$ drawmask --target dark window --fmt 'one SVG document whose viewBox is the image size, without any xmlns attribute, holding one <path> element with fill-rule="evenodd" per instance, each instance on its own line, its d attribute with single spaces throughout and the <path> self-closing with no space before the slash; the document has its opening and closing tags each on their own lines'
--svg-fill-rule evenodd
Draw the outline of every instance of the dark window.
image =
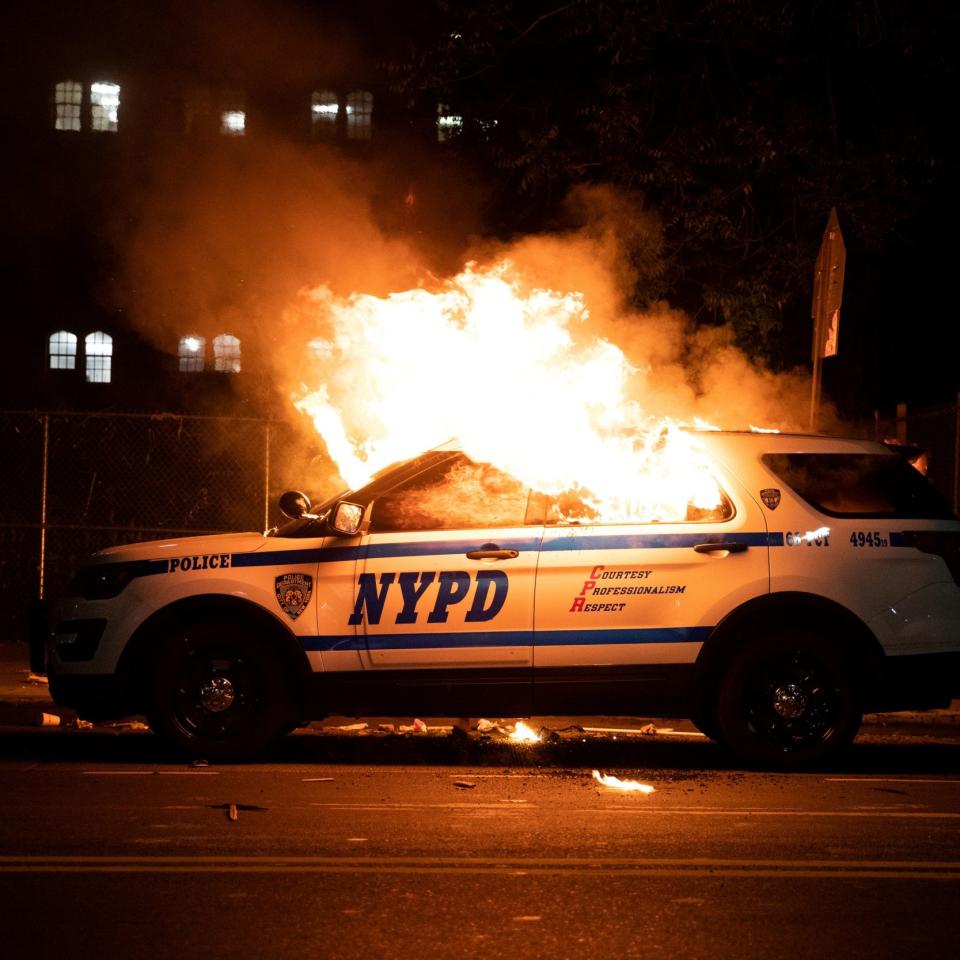
<svg viewBox="0 0 960 960">
<path fill-rule="evenodd" d="M 372 132 L 373 94 L 369 91 L 359 90 L 348 92 L 346 102 L 346 130 L 347 138 L 353 140 L 370 140 Z"/>
<path fill-rule="evenodd" d="M 463 457 L 446 460 L 376 498 L 372 505 L 371 532 L 465 529 L 523 526 L 525 522 L 528 498 L 528 489 L 516 479 L 487 464 L 475 464 Z"/>
<path fill-rule="evenodd" d="M 837 517 L 890 517 L 920 519 L 951 519 L 952 512 L 935 488 L 913 467 L 898 454 L 765 454 L 762 459 L 767 467 L 811 505 L 824 514 Z"/>
</svg>

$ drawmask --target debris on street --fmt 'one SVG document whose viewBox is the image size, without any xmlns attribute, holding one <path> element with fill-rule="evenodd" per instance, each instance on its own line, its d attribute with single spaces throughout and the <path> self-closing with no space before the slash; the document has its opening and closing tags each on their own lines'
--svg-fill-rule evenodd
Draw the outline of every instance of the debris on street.
<svg viewBox="0 0 960 960">
<path fill-rule="evenodd" d="M 452 783 L 455 787 L 463 789 L 472 789 L 476 787 L 476 783 L 468 781 L 462 780 L 456 780 Z"/>
<path fill-rule="evenodd" d="M 428 726 L 422 719 L 416 718 L 411 725 L 400 725 L 398 729 L 400 733 L 407 733 L 424 734 L 428 732 Z"/>
</svg>

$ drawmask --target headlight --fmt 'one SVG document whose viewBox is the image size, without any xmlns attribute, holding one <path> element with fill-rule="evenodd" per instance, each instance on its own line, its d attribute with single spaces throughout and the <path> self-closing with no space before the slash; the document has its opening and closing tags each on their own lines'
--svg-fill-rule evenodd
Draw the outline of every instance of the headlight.
<svg viewBox="0 0 960 960">
<path fill-rule="evenodd" d="M 89 601 L 116 597 L 139 572 L 140 563 L 116 563 L 83 567 L 76 571 L 68 588 L 68 595 L 74 596 L 78 595 Z"/>
</svg>

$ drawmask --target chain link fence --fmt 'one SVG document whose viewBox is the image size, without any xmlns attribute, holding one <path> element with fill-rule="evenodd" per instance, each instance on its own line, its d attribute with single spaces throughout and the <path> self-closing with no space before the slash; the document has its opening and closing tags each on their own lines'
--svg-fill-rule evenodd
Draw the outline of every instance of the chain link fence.
<svg viewBox="0 0 960 960">
<path fill-rule="evenodd" d="M 334 477 L 317 441 L 301 435 L 292 424 L 263 419 L 67 412 L 0 412 L 0 545 L 0 639 L 24 639 L 30 607 L 39 599 L 55 598 L 66 585 L 77 562 L 97 549 L 141 540 L 162 539 L 229 531 L 262 530 L 277 522 L 276 500 L 283 489 L 294 486 L 315 495 Z"/>
</svg>

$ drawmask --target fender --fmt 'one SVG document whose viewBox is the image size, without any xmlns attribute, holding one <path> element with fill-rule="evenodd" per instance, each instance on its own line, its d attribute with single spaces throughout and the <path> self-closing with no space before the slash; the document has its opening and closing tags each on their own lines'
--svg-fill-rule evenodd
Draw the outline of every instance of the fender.
<svg viewBox="0 0 960 960">
<path fill-rule="evenodd" d="M 789 591 L 763 595 L 752 599 L 731 611 L 714 628 L 702 647 L 695 664 L 691 690 L 693 711 L 702 716 L 705 709 L 712 715 L 712 705 L 719 678 L 727 661 L 744 637 L 779 630 L 786 626 L 806 625 L 811 629 L 830 636 L 846 650 L 861 679 L 865 697 L 875 690 L 880 681 L 885 655 L 876 637 L 863 621 L 848 609 L 832 600 L 813 594 Z"/>
<path fill-rule="evenodd" d="M 301 703 L 312 672 L 306 655 L 295 636 L 284 622 L 255 603 L 237 597 L 212 594 L 199 594 L 177 600 L 151 614 L 136 630 L 124 648 L 117 667 L 117 674 L 130 691 L 135 703 L 142 707 L 145 695 L 144 680 L 148 673 L 151 654 L 160 638 L 176 629 L 179 624 L 198 619 L 222 621 L 237 617 L 255 625 L 265 638 L 269 638 L 294 678 Z"/>
</svg>

